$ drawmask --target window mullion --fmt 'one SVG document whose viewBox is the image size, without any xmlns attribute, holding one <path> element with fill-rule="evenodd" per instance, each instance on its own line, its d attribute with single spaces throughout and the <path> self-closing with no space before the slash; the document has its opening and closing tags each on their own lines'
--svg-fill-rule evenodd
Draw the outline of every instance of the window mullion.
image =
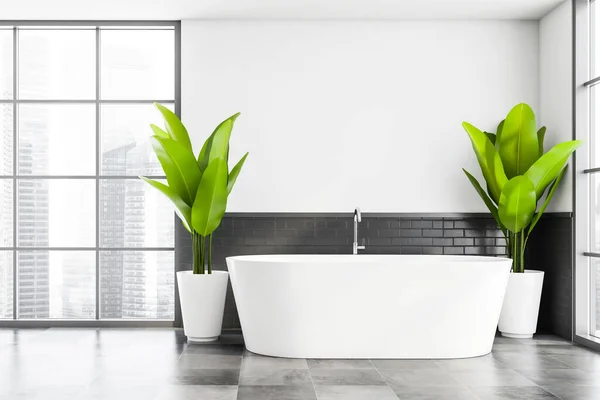
<svg viewBox="0 0 600 400">
<path fill-rule="evenodd" d="M 101 78 L 100 74 L 101 56 L 100 45 L 101 37 L 100 28 L 96 26 L 96 113 L 96 124 L 95 128 L 96 140 L 96 199 L 96 206 L 95 210 L 96 224 L 95 264 L 96 285 L 95 289 L 96 307 L 96 320 L 100 320 L 100 254 L 99 250 L 100 244 L 100 182 L 99 178 L 100 172 L 100 159 L 101 155 L 100 140 L 100 98 Z"/>
<path fill-rule="evenodd" d="M 13 183 L 13 246 L 17 247 L 18 244 L 17 239 L 18 235 L 17 224 L 18 213 L 17 212 L 17 197 L 18 183 L 16 178 L 18 165 L 18 106 L 16 102 L 18 98 L 18 30 L 16 26 L 13 29 L 13 101 L 14 99 L 13 108 L 13 169 L 12 173 Z M 18 268 L 17 251 L 13 250 L 13 318 L 15 321 L 18 317 Z"/>
</svg>

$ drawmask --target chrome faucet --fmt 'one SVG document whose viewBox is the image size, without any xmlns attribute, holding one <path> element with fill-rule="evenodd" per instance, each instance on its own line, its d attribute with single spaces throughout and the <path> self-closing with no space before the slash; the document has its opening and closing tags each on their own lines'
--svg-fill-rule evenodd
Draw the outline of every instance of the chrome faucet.
<svg viewBox="0 0 600 400">
<path fill-rule="evenodd" d="M 353 253 L 354 255 L 358 254 L 358 250 L 363 250 L 366 248 L 365 245 L 365 240 L 363 237 L 362 241 L 362 245 L 358 245 L 358 225 L 361 221 L 361 213 L 360 208 L 356 208 L 354 211 L 354 230 Z"/>
</svg>

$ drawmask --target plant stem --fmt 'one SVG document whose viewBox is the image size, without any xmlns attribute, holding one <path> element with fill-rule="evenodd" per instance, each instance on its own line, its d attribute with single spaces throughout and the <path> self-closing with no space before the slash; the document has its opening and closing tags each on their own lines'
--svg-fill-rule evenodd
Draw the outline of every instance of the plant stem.
<svg viewBox="0 0 600 400">
<path fill-rule="evenodd" d="M 204 237 L 199 235 L 200 246 L 200 263 L 201 267 L 200 274 L 204 274 L 205 272 L 205 239 Z"/>
<path fill-rule="evenodd" d="M 518 256 L 517 258 L 518 250 L 518 235 L 516 232 L 512 237 L 512 243 L 513 247 L 511 257 L 513 261 L 513 265 L 512 270 L 514 272 L 518 272 Z"/>
<path fill-rule="evenodd" d="M 212 274 L 212 234 L 209 235 L 208 254 L 208 274 Z"/>
<path fill-rule="evenodd" d="M 203 256 L 203 252 L 201 246 L 201 237 L 195 230 L 192 234 L 192 240 L 193 262 L 193 274 L 203 274 L 203 266 L 202 262 Z"/>
<path fill-rule="evenodd" d="M 525 234 L 526 233 L 522 232 L 520 234 L 521 243 L 520 248 L 520 272 L 523 273 L 524 271 L 524 266 L 525 242 L 524 243 Z"/>
</svg>

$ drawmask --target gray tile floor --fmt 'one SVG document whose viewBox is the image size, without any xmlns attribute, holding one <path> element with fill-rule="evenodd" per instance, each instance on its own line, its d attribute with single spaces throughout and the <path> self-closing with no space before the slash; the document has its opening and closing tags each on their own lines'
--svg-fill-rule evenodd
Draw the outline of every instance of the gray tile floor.
<svg viewBox="0 0 600 400">
<path fill-rule="evenodd" d="M 21 400 L 256 400 L 429 400 L 555 399 L 572 400 L 600 400 L 600 355 L 554 337 L 540 336 L 532 340 L 511 340 L 497 337 L 493 353 L 480 358 L 456 360 L 311 360 L 262 357 L 245 351 L 239 336 L 225 336 L 218 343 L 203 345 L 187 345 L 181 330 L 157 329 L 62 329 L 28 330 L 0 329 L 0 399 Z"/>
</svg>

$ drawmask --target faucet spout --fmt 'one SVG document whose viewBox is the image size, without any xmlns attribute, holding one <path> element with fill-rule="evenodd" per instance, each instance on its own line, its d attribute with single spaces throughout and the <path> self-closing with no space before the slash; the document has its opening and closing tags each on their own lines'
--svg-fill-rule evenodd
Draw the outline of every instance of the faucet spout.
<svg viewBox="0 0 600 400">
<path fill-rule="evenodd" d="M 363 250 L 365 249 L 364 240 L 363 238 L 363 245 L 358 245 L 358 225 L 361 221 L 362 218 L 360 208 L 356 207 L 354 211 L 354 221 L 353 232 L 354 236 L 353 245 L 353 253 L 354 255 L 358 254 L 358 250 Z"/>
</svg>

